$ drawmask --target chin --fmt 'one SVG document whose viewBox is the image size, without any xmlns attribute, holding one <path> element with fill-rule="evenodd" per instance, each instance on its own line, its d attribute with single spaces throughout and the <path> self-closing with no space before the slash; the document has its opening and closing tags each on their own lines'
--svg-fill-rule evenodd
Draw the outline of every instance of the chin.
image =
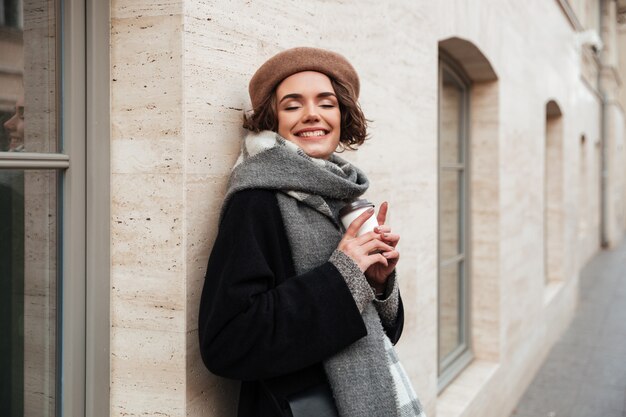
<svg viewBox="0 0 626 417">
<path fill-rule="evenodd" d="M 313 149 L 308 149 L 305 147 L 303 147 L 304 152 L 309 156 L 313 158 L 322 159 L 329 159 L 333 152 L 330 152 Z"/>
</svg>

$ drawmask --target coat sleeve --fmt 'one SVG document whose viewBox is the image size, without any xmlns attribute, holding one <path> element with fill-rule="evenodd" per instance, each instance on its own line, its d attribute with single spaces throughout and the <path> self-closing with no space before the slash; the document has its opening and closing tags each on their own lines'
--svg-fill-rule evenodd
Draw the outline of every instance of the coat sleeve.
<svg viewBox="0 0 626 417">
<path fill-rule="evenodd" d="M 209 370 L 218 375 L 239 380 L 251 380 L 264 379 L 289 373 L 321 361 L 366 335 L 366 329 L 357 306 L 345 281 L 335 266 L 329 261 L 303 274 L 294 276 L 291 256 L 275 195 L 271 191 L 251 190 L 237 193 L 232 197 L 223 216 L 217 238 L 210 257 L 201 298 L 199 317 L 199 334 L 202 359 Z"/>
<path fill-rule="evenodd" d="M 399 339 L 403 329 L 404 319 L 403 304 L 400 296 L 399 287 L 395 270 L 387 281 L 387 285 L 383 299 L 378 298 L 374 299 L 374 304 L 378 312 L 383 328 L 393 344 L 396 344 Z"/>
</svg>

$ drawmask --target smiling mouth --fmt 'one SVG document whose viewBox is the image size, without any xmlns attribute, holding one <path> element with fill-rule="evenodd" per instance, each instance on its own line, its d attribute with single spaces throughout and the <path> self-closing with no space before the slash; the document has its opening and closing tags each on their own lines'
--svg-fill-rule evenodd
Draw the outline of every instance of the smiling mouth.
<svg viewBox="0 0 626 417">
<path fill-rule="evenodd" d="M 296 133 L 295 135 L 299 137 L 306 137 L 304 138 L 311 137 L 320 137 L 325 135 L 329 133 L 329 131 L 321 129 L 320 130 L 306 131 Z"/>
</svg>

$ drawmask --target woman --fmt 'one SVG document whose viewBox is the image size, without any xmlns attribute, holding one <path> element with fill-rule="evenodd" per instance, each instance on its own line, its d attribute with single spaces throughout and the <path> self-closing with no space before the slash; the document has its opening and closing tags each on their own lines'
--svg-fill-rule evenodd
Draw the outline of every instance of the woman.
<svg viewBox="0 0 626 417">
<path fill-rule="evenodd" d="M 241 155 L 232 173 L 221 216 L 219 232 L 210 257 L 201 302 L 199 320 L 200 349 L 206 366 L 215 374 L 242 381 L 238 413 L 239 417 L 321 415 L 324 406 L 332 416 L 418 416 L 422 411 L 390 345 L 399 339 L 403 324 L 403 310 L 394 271 L 400 256 L 395 248 L 401 237 L 384 224 L 388 205 L 383 202 L 378 213 L 378 228 L 357 238 L 358 229 L 374 212 L 373 208 L 361 215 L 344 231 L 337 217 L 343 205 L 359 197 L 368 189 L 368 181 L 361 171 L 334 154 L 336 148 L 355 148 L 366 139 L 366 121 L 358 105 L 359 79 L 353 67 L 340 54 L 315 48 L 295 48 L 277 54 L 258 69 L 248 86 L 254 111 L 243 124 L 251 132 L 244 140 Z"/>
</svg>

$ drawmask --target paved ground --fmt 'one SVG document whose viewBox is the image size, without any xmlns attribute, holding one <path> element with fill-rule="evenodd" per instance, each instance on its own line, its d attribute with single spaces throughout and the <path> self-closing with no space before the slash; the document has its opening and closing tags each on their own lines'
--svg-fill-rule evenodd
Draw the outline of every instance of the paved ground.
<svg viewBox="0 0 626 417">
<path fill-rule="evenodd" d="M 626 241 L 613 251 L 601 251 L 584 269 L 581 275 L 579 305 L 571 325 L 561 339 L 555 345 L 533 381 L 510 417 L 626 417 Z"/>
</svg>

